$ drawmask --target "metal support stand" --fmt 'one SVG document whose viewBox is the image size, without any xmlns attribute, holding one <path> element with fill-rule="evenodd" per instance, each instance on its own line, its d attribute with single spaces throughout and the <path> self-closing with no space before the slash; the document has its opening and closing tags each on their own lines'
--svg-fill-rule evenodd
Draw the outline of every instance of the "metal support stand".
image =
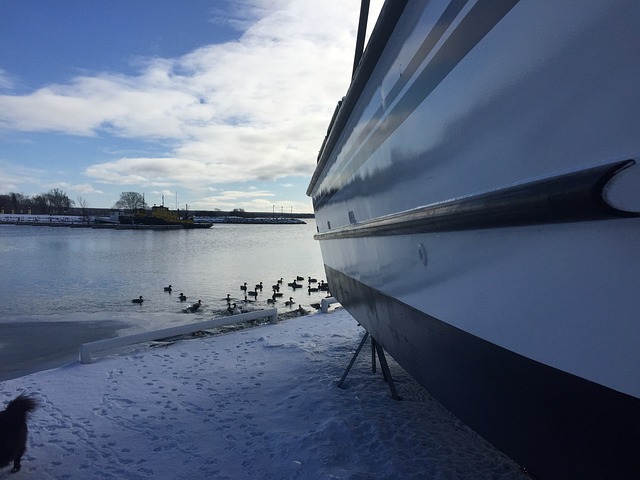
<svg viewBox="0 0 640 480">
<path fill-rule="evenodd" d="M 365 331 L 365 333 L 358 347 L 341 379 L 337 385 L 339 388 L 343 388 L 343 384 L 355 361 L 357 357 L 369 336 L 369 333 Z"/>
<path fill-rule="evenodd" d="M 371 336 L 371 350 L 372 372 L 376 374 L 376 352 L 380 362 L 384 380 L 388 383 L 393 400 L 401 400 L 401 399 L 396 390 L 383 349 L 377 341 Z M 369 333 L 365 331 L 364 335 L 346 370 L 337 385 L 338 387 L 343 388 L 344 381 L 354 364 L 367 339 L 370 337 Z"/>
</svg>

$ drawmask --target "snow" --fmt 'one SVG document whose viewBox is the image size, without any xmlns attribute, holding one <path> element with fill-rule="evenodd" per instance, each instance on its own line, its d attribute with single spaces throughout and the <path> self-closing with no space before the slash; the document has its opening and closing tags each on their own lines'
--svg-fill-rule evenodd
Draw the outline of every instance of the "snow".
<svg viewBox="0 0 640 480">
<path fill-rule="evenodd" d="M 59 224 L 80 223 L 84 220 L 82 216 L 68 215 L 42 215 L 20 214 L 0 214 L 0 223 L 30 222 Z"/>
<path fill-rule="evenodd" d="M 346 380 L 344 389 L 336 387 L 364 332 L 346 311 L 339 308 L 331 313 L 307 315 L 229 333 L 187 338 L 167 344 L 144 344 L 121 351 L 103 352 L 93 364 L 72 363 L 52 370 L 42 371 L 1 383 L 0 398 L 4 404 L 23 391 L 34 396 L 40 404 L 29 420 L 29 441 L 19 477 L 38 479 L 254 479 L 518 479 L 527 477 L 516 464 L 473 432 L 435 401 L 387 356 L 401 401 L 393 400 L 378 368 L 375 374 L 371 372 L 369 349 L 364 349 Z M 14 478 L 7 467 L 0 471 L 0 478 Z"/>
</svg>

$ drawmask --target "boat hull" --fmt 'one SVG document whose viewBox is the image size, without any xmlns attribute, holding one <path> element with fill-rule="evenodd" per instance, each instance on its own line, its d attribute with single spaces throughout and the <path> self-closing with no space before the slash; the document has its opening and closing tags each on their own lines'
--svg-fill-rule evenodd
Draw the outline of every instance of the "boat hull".
<svg viewBox="0 0 640 480">
<path fill-rule="evenodd" d="M 119 227 L 122 229 L 128 228 L 133 229 L 166 230 L 177 229 L 204 229 L 211 228 L 213 224 L 205 222 L 183 221 L 168 221 L 164 219 L 147 216 L 142 217 L 130 216 L 121 216 Z"/>
<path fill-rule="evenodd" d="M 437 399 L 490 442 L 509 454 L 537 478 L 632 479 L 640 469 L 638 430 L 640 426 L 640 412 L 637 399 L 538 362 L 481 339 L 368 286 L 327 266 L 326 271 L 334 295 L 343 305 L 396 360 Z"/>
<path fill-rule="evenodd" d="M 637 52 L 640 4 L 588 1 L 577 3 L 524 1 L 387 2 L 349 91 L 328 131 L 308 193 L 313 198 L 320 245 L 332 293 L 384 348 L 452 412 L 539 478 L 635 478 L 640 477 L 640 321 L 640 264 L 634 260 L 640 239 L 640 110 L 629 105 L 640 105 Z"/>
</svg>

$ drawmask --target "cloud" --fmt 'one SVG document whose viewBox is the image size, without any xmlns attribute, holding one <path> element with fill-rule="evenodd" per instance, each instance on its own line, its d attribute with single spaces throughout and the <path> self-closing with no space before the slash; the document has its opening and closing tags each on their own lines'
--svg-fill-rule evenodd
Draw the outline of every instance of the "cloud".
<svg viewBox="0 0 640 480">
<path fill-rule="evenodd" d="M 215 208 L 223 210 L 232 210 L 235 208 L 242 208 L 248 211 L 258 211 L 265 212 L 274 211 L 277 213 L 283 211 L 288 213 L 292 211 L 297 212 L 309 212 L 309 204 L 290 199 L 278 198 L 275 192 L 268 190 L 259 190 L 249 186 L 246 190 L 221 190 L 214 195 L 210 195 L 190 204 L 190 209 L 194 209 L 211 210 Z"/>
<path fill-rule="evenodd" d="M 213 195 L 208 196 L 195 203 L 193 208 L 206 209 L 213 207 L 225 210 L 230 210 L 236 208 L 243 208 L 246 210 L 256 210 L 265 211 L 265 206 L 271 209 L 273 204 L 270 200 L 266 200 L 265 196 L 270 198 L 274 196 L 273 192 L 266 190 L 257 190 L 250 187 L 246 190 L 222 190 Z M 259 204 L 260 208 L 256 208 Z"/>
<path fill-rule="evenodd" d="M 63 189 L 72 200 L 75 195 L 100 194 L 104 194 L 102 190 L 98 189 L 87 183 L 51 182 L 47 181 L 48 174 L 45 170 L 17 165 L 13 165 L 0 161 L 0 192 L 5 193 L 13 192 L 18 193 L 24 193 L 29 196 L 38 195 L 46 192 L 54 188 Z M 24 192 L 24 186 L 28 186 L 29 192 Z"/>
<path fill-rule="evenodd" d="M 12 164 L 3 160 L 4 161 L 0 161 L 0 193 L 7 193 L 12 192 L 19 193 L 23 193 L 21 186 L 27 184 L 29 185 L 40 184 L 40 180 L 45 174 L 44 170 L 18 165 Z"/>
<path fill-rule="evenodd" d="M 4 194 L 11 192 L 16 192 L 18 189 L 18 183 L 13 179 L 7 176 L 0 174 L 0 191 Z"/>
<path fill-rule="evenodd" d="M 230 26 L 239 31 L 243 31 L 249 28 L 255 20 L 265 16 L 265 10 L 269 7 L 274 8 L 276 4 L 276 0 L 264 1 L 260 2 L 247 0 L 237 0 L 223 6 L 215 6 L 210 8 L 210 15 L 209 22 L 215 25 L 219 25 Z"/>
<path fill-rule="evenodd" d="M 49 185 L 48 188 L 57 188 L 68 191 L 68 195 L 73 198 L 73 194 L 103 194 L 103 191 L 95 188 L 89 184 L 71 184 L 63 182 Z"/>
<path fill-rule="evenodd" d="M 255 197 L 274 196 L 274 195 L 271 191 L 261 190 L 257 190 L 251 187 L 246 191 L 230 190 L 222 191 L 220 195 L 216 197 L 221 200 L 235 200 L 251 198 Z"/>
<path fill-rule="evenodd" d="M 166 155 L 154 158 L 127 157 L 85 166 L 85 175 L 98 182 L 126 185 L 136 184 L 163 187 L 180 184 L 186 187 L 312 175 L 318 150 L 337 100 L 347 91 L 359 2 L 271 1 L 242 2 L 234 23 L 246 29 L 238 41 L 205 46 L 181 57 L 148 59 L 135 77 L 111 73 L 77 77 L 67 84 L 46 86 L 26 95 L 0 95 L 0 129 L 9 131 L 48 132 L 82 136 L 113 136 L 171 143 Z M 0 70 L 0 84 L 5 77 Z"/>
<path fill-rule="evenodd" d="M 14 87 L 14 83 L 6 71 L 1 68 L 0 69 L 0 90 L 10 90 Z"/>
</svg>

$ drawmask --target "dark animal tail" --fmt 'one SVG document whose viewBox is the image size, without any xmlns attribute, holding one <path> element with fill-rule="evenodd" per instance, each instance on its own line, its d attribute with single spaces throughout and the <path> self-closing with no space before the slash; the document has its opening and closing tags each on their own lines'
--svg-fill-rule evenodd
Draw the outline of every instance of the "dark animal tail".
<svg viewBox="0 0 640 480">
<path fill-rule="evenodd" d="M 38 402 L 34 398 L 30 397 L 25 394 L 21 394 L 9 403 L 6 409 L 6 412 L 13 416 L 21 416 L 26 417 L 31 411 L 35 410 L 38 406 Z"/>
</svg>

